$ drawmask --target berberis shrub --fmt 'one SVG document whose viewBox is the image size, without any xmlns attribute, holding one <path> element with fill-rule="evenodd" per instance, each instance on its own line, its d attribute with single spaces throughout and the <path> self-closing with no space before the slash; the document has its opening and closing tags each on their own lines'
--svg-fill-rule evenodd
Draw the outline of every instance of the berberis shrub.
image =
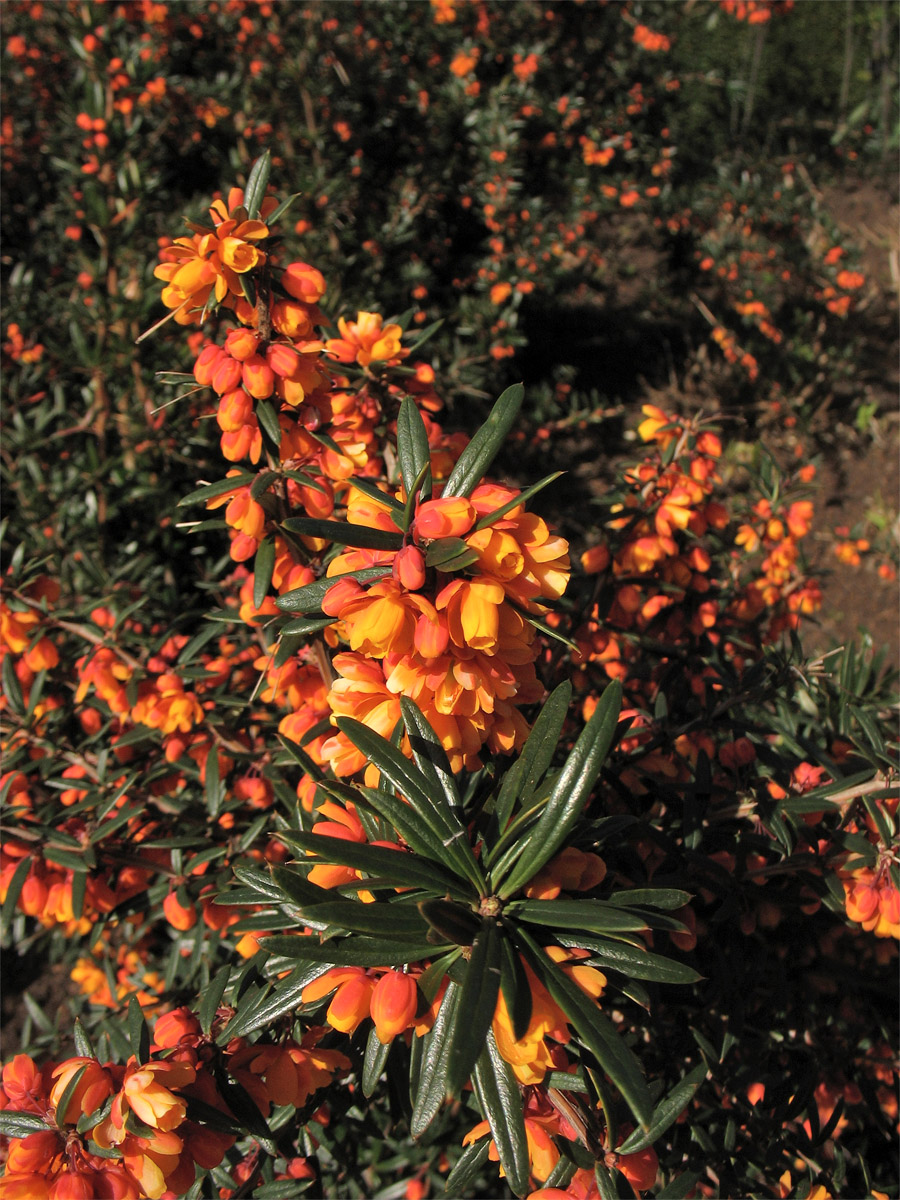
<svg viewBox="0 0 900 1200">
<path fill-rule="evenodd" d="M 293 211 L 267 151 L 196 220 L 163 236 L 147 270 L 116 239 L 149 208 L 141 178 L 102 159 L 104 123 L 137 121 L 167 90 L 150 72 L 158 27 L 209 29 L 198 6 L 143 5 L 148 56 L 94 70 L 106 26 L 79 41 L 108 112 L 81 125 L 97 150 L 97 213 L 84 219 L 100 248 L 107 289 L 69 329 L 83 362 L 84 417 L 69 428 L 72 379 L 22 323 L 7 328 L 12 412 L 7 466 L 16 498 L 2 598 L 4 810 L 0 882 L 6 951 L 66 981 L 67 1003 L 56 1012 L 26 992 L 18 1042 L 2 1068 L 3 1200 L 343 1197 L 512 1194 L 537 1200 L 625 1197 L 886 1197 L 896 1194 L 893 986 L 900 921 L 896 773 L 889 671 L 852 647 L 810 662 L 802 657 L 802 628 L 822 604 L 803 557 L 813 518 L 811 464 L 757 455 L 734 488 L 725 431 L 711 418 L 644 405 L 627 458 L 587 519 L 590 534 L 575 558 L 549 514 L 560 471 L 513 486 L 501 465 L 532 430 L 522 384 L 510 384 L 467 429 L 456 362 L 441 363 L 442 330 L 416 312 L 335 304 L 342 282 L 317 255 L 298 253 Z M 65 486 L 69 449 L 88 432 L 95 441 L 69 509 L 51 508 Z M 252 43 L 255 15 L 289 22 L 293 6 L 222 6 Z M 647 54 L 666 48 L 634 8 L 634 45 Z M 449 0 L 419 10 L 443 28 L 457 18 Z M 36 281 L 23 264 L 11 285 L 34 306 Z M 534 71 L 522 57 L 507 84 L 524 87 Z M 120 4 L 106 10 L 111 28 L 135 15 Z M 28 70 L 26 41 L 11 53 Z"/>
</svg>

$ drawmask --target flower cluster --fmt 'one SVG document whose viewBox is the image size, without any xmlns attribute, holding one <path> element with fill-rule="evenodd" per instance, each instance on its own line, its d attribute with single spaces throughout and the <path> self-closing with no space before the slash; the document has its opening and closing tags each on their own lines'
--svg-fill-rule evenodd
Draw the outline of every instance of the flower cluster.
<svg viewBox="0 0 900 1200">
<path fill-rule="evenodd" d="M 237 1093 L 265 1118 L 274 1106 L 303 1107 L 310 1096 L 351 1065 L 344 1055 L 318 1046 L 322 1030 L 311 1030 L 300 1043 L 289 1040 L 273 1044 L 234 1039 L 221 1051 L 189 1010 L 181 1007 L 157 1019 L 148 1055 L 138 1062 L 132 1054 L 125 1066 L 101 1061 L 88 1053 L 38 1068 L 29 1056 L 17 1055 L 3 1067 L 0 1108 L 35 1117 L 33 1132 L 9 1140 L 2 1194 L 12 1200 L 52 1200 L 64 1196 L 108 1197 L 112 1200 L 157 1200 L 165 1194 L 183 1194 L 193 1185 L 198 1168 L 207 1171 L 217 1166 L 234 1142 L 239 1123 L 232 1108 Z M 196 1120 L 190 1114 L 196 1106 L 219 1121 L 212 1125 L 208 1114 Z"/>
</svg>

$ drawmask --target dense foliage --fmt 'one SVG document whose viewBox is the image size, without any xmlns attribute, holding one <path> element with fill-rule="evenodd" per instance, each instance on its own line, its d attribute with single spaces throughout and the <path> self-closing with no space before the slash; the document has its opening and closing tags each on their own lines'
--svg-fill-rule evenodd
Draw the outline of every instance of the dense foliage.
<svg viewBox="0 0 900 1200">
<path fill-rule="evenodd" d="M 3 119 L 7 515 L 0 636 L 4 700 L 0 891 L 6 960 L 66 982 L 58 1010 L 25 992 L 16 1043 L 3 1047 L 0 1198 L 105 1198 L 492 1195 L 581 1200 L 646 1194 L 670 1197 L 896 1195 L 896 938 L 900 935 L 894 671 L 865 645 L 806 659 L 803 631 L 823 602 L 806 562 L 816 470 L 800 436 L 813 415 L 858 416 L 864 391 L 847 391 L 875 295 L 851 245 L 830 223 L 811 175 L 847 159 L 874 168 L 892 143 L 892 7 L 749 0 L 683 4 L 145 3 L 8 4 Z M 607 473 L 591 496 L 555 468 L 554 442 L 576 435 Z M 747 426 L 799 430 L 789 454 L 734 436 L 736 413 Z M 637 391 L 674 374 L 701 402 L 679 408 Z"/>
</svg>

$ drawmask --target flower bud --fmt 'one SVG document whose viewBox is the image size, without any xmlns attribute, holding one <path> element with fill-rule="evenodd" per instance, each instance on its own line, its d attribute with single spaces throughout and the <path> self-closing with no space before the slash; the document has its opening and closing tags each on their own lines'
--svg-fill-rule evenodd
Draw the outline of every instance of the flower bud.
<svg viewBox="0 0 900 1200">
<path fill-rule="evenodd" d="M 282 275 L 282 284 L 286 291 L 296 299 L 308 304 L 315 304 L 325 292 L 326 288 L 324 277 L 320 271 L 306 263 L 300 262 L 293 262 L 286 267 Z"/>
<path fill-rule="evenodd" d="M 424 555 L 416 546 L 406 545 L 400 549 L 395 558 L 392 569 L 393 578 L 405 588 L 410 591 L 418 591 L 425 585 L 425 564 Z"/>
<path fill-rule="evenodd" d="M 378 980 L 372 993 L 370 1004 L 370 1012 L 375 1024 L 376 1034 L 384 1045 L 412 1024 L 418 1004 L 418 994 L 415 980 L 407 974 L 396 971 L 389 971 Z"/>
</svg>

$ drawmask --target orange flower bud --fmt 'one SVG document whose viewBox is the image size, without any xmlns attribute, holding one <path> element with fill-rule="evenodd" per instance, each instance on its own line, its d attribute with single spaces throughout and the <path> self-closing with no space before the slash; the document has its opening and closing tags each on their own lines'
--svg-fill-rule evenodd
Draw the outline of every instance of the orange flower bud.
<svg viewBox="0 0 900 1200">
<path fill-rule="evenodd" d="M 253 355 L 243 363 L 241 378 L 245 388 L 255 399 L 265 399 L 273 394 L 275 383 L 274 372 L 265 359 L 258 355 Z"/>
<path fill-rule="evenodd" d="M 161 1048 L 168 1048 L 176 1046 L 181 1040 L 190 1037 L 198 1037 L 201 1033 L 201 1027 L 198 1019 L 187 1007 L 181 1006 L 159 1017 L 156 1022 L 154 1029 L 153 1039 L 156 1045 Z"/>
<path fill-rule="evenodd" d="M 286 267 L 282 275 L 282 285 L 291 296 L 308 304 L 315 304 L 324 294 L 326 290 L 326 285 L 324 277 L 320 271 L 306 263 L 300 262 L 293 262 Z"/>
<path fill-rule="evenodd" d="M 380 1041 L 385 1044 L 411 1025 L 415 1017 L 418 1001 L 418 993 L 415 981 L 409 974 L 396 971 L 389 971 L 378 980 L 371 995 L 370 1012 L 375 1024 L 376 1033 Z"/>
<path fill-rule="evenodd" d="M 214 369 L 211 382 L 213 389 L 219 394 L 232 391 L 240 385 L 242 372 L 242 367 L 240 362 L 223 352 Z"/>
<path fill-rule="evenodd" d="M 300 368 L 301 362 L 300 357 L 294 349 L 279 342 L 269 346 L 266 352 L 266 361 L 275 374 L 284 378 L 292 378 Z"/>
<path fill-rule="evenodd" d="M 425 563 L 423 553 L 414 545 L 405 545 L 396 555 L 392 570 L 393 578 L 405 588 L 411 591 L 417 591 L 425 585 Z"/>
<path fill-rule="evenodd" d="M 353 1033 L 369 1014 L 370 1002 L 375 982 L 367 975 L 361 973 L 340 986 L 326 1013 L 326 1018 L 332 1027 L 342 1032 Z"/>
<path fill-rule="evenodd" d="M 415 538 L 431 539 L 454 536 L 459 537 L 469 532 L 477 517 L 474 505 L 465 497 L 448 497 L 435 500 L 429 500 L 420 505 L 417 511 L 414 523 Z"/>
<path fill-rule="evenodd" d="M 182 906 L 178 900 L 175 892 L 169 892 L 163 902 L 163 910 L 167 920 L 172 927 L 180 931 L 186 931 L 194 927 L 197 920 L 197 912 L 194 905 Z"/>
</svg>

